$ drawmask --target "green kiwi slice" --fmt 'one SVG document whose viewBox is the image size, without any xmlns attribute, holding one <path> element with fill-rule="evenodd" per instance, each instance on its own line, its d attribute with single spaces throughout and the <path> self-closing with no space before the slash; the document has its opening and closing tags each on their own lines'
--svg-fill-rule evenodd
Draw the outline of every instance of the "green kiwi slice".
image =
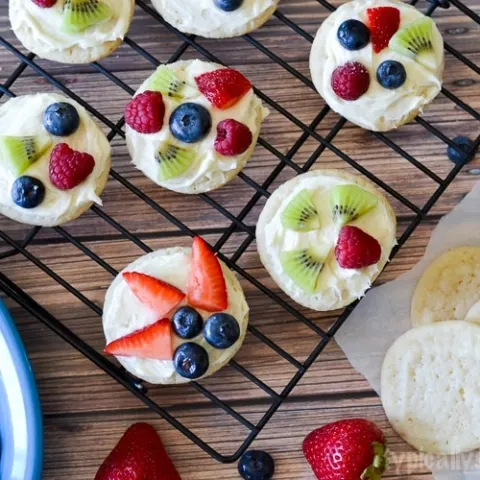
<svg viewBox="0 0 480 480">
<path fill-rule="evenodd" d="M 17 177 L 21 175 L 34 163 L 42 156 L 52 143 L 51 136 L 41 136 L 25 136 L 21 137 L 13 136 L 0 136 L 0 155 L 2 160 L 6 162 L 13 174 Z"/>
<path fill-rule="evenodd" d="M 193 96 L 195 89 L 183 81 L 178 79 L 174 70 L 171 69 L 164 65 L 160 65 L 147 82 L 146 90 L 159 91 L 164 95 L 179 100 Z"/>
<path fill-rule="evenodd" d="M 369 192 L 358 186 L 353 184 L 347 185 L 339 185 L 333 188 L 330 194 L 330 202 L 335 223 L 341 226 L 353 221 L 362 215 L 374 208 L 378 203 L 378 197 L 374 194 Z"/>
<path fill-rule="evenodd" d="M 113 13 L 110 7 L 105 3 L 100 0 L 65 0 L 63 12 L 63 21 L 62 30 L 68 33 L 76 33 L 81 32 L 93 25 L 107 21 L 112 17 Z"/>
<path fill-rule="evenodd" d="M 178 176 L 186 172 L 193 164 L 196 158 L 195 151 L 189 148 L 185 148 L 170 144 L 167 145 L 167 146 L 158 151 L 155 157 L 159 164 L 159 180 L 169 180 Z"/>
<path fill-rule="evenodd" d="M 289 202 L 281 214 L 281 220 L 284 227 L 291 230 L 299 232 L 309 231 L 320 227 L 320 221 L 317 210 L 312 201 L 312 193 L 306 189 L 303 189 L 294 196 Z"/>
<path fill-rule="evenodd" d="M 308 248 L 282 252 L 280 255 L 281 264 L 284 271 L 305 293 L 311 294 L 315 293 L 319 277 L 329 252 L 329 248 L 325 246 L 314 248 Z"/>
</svg>

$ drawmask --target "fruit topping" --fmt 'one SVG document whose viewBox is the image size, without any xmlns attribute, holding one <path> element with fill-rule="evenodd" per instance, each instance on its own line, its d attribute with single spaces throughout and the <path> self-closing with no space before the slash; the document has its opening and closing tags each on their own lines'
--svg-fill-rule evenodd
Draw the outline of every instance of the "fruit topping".
<svg viewBox="0 0 480 480">
<path fill-rule="evenodd" d="M 368 89 L 370 84 L 370 76 L 366 67 L 358 62 L 347 62 L 347 63 L 335 69 L 332 75 L 331 84 L 332 88 L 338 97 L 344 100 L 351 101 L 356 100 L 362 96 Z"/>
<path fill-rule="evenodd" d="M 187 303 L 193 307 L 212 312 L 224 311 L 228 306 L 228 298 L 226 285 L 221 265 L 216 256 L 205 241 L 199 237 L 195 237 L 193 242 L 192 253 L 192 257 L 187 292 Z"/>
<path fill-rule="evenodd" d="M 94 25 L 108 21 L 112 17 L 113 13 L 110 7 L 101 0 L 65 0 L 63 12 L 63 23 L 62 28 L 65 32 L 72 33 L 76 33 L 81 32 Z"/>
<path fill-rule="evenodd" d="M 169 457 L 159 436 L 151 425 L 144 423 L 136 423 L 127 430 L 114 448 L 104 461 L 93 480 L 182 480 L 177 472 L 173 463 Z"/>
<path fill-rule="evenodd" d="M 400 10 L 394 7 L 382 6 L 383 7 L 368 8 L 366 12 L 368 20 L 368 25 L 370 29 L 370 33 L 373 49 L 376 54 L 380 52 L 389 45 L 389 41 L 399 28 L 400 24 Z"/>
<path fill-rule="evenodd" d="M 105 348 L 105 353 L 113 355 L 144 358 L 148 358 L 162 360 L 172 360 L 173 354 L 171 324 L 170 319 L 162 319 L 143 329 L 135 331 L 108 344 Z"/>
<path fill-rule="evenodd" d="M 345 49 L 353 51 L 355 50 L 359 50 L 367 46 L 370 40 L 370 32 L 367 26 L 361 21 L 353 19 L 350 19 L 343 22 L 340 26 L 337 32 L 337 37 L 340 43 Z"/>
<path fill-rule="evenodd" d="M 209 317 L 205 323 L 204 336 L 207 342 L 212 346 L 218 349 L 225 349 L 230 347 L 237 342 L 240 336 L 240 327 L 236 319 L 232 315 L 225 313 L 216 313 Z"/>
<path fill-rule="evenodd" d="M 74 133 L 78 128 L 80 124 L 80 118 L 77 109 L 69 103 L 65 102 L 60 102 L 50 105 L 45 111 L 43 119 L 43 124 L 46 130 L 53 135 L 58 136 L 68 136 Z"/>
<path fill-rule="evenodd" d="M 124 112 L 127 125 L 139 133 L 147 134 L 156 133 L 160 131 L 163 125 L 163 121 L 165 112 L 165 107 L 161 93 L 148 90 L 135 96 L 127 105 Z"/>
<path fill-rule="evenodd" d="M 309 231 L 320 227 L 320 221 L 317 210 L 312 201 L 312 192 L 306 189 L 303 189 L 292 198 L 284 209 L 281 215 L 282 224 L 285 228 L 300 232 Z"/>
<path fill-rule="evenodd" d="M 380 64 L 377 70 L 377 79 L 380 84 L 385 88 L 390 89 L 397 89 L 405 83 L 406 79 L 406 72 L 405 68 L 401 62 L 390 60 L 386 60 Z"/>
<path fill-rule="evenodd" d="M 239 155 L 248 150 L 252 142 L 253 137 L 249 128 L 244 124 L 233 119 L 225 119 L 217 124 L 217 136 L 214 145 L 215 150 L 222 155 L 229 156 Z"/>
<path fill-rule="evenodd" d="M 245 0 L 214 0 L 215 5 L 220 9 L 227 12 L 235 11 L 241 7 L 244 1 Z"/>
<path fill-rule="evenodd" d="M 50 136 L 27 136 L 23 137 L 7 136 L 0 136 L 0 151 L 2 160 L 6 161 L 10 170 L 16 177 L 21 175 L 46 152 L 52 143 Z"/>
<path fill-rule="evenodd" d="M 50 8 L 54 5 L 56 4 L 57 0 L 32 0 L 33 2 L 34 3 L 41 8 Z"/>
<path fill-rule="evenodd" d="M 252 87 L 250 82 L 239 72 L 233 69 L 225 68 L 220 69 L 205 73 L 194 78 L 200 91 L 208 100 L 211 104 L 220 109 L 226 109 L 236 104 Z"/>
<path fill-rule="evenodd" d="M 11 191 L 12 200 L 17 206 L 28 209 L 34 208 L 38 206 L 43 202 L 45 195 L 45 186 L 39 179 L 28 176 L 22 176 L 17 178 L 13 184 Z"/>
<path fill-rule="evenodd" d="M 180 105 L 172 112 L 169 123 L 171 133 L 176 138 L 182 142 L 187 143 L 194 143 L 199 141 L 206 137 L 210 131 L 212 126 L 212 121 L 210 113 L 206 108 L 199 104 L 190 102 L 187 102 Z"/>
<path fill-rule="evenodd" d="M 433 32 L 434 24 L 432 19 L 428 17 L 423 17 L 408 24 L 398 31 L 390 40 L 389 47 L 394 51 L 402 55 L 409 57 L 430 68 L 435 67 L 436 63 L 434 52 L 433 39 Z"/>
<path fill-rule="evenodd" d="M 157 153 L 155 157 L 159 164 L 159 180 L 169 180 L 179 176 L 188 171 L 195 161 L 196 157 L 195 150 L 178 146 L 172 144 L 168 144 L 160 150 Z"/>
<path fill-rule="evenodd" d="M 95 166 L 95 159 L 89 154 L 72 150 L 66 143 L 56 144 L 51 153 L 49 167 L 49 177 L 52 184 L 60 190 L 70 190 L 82 183 L 92 172 Z"/>
<path fill-rule="evenodd" d="M 180 376 L 191 379 L 196 379 L 204 375 L 207 371 L 209 367 L 209 359 L 207 351 L 201 346 L 192 342 L 188 342 L 180 345 L 176 350 L 174 356 L 174 366 L 176 371 Z"/>
<path fill-rule="evenodd" d="M 458 164 L 463 163 L 467 158 L 467 153 L 473 145 L 474 142 L 469 138 L 464 136 L 458 136 L 453 139 L 453 142 L 457 145 L 461 152 L 454 148 L 448 145 L 447 152 L 448 157 L 453 163 Z M 473 158 L 472 154 L 468 159 L 470 162 Z"/>
<path fill-rule="evenodd" d="M 374 194 L 365 190 L 357 185 L 350 184 L 348 185 L 339 185 L 333 188 L 330 193 L 330 202 L 335 223 L 341 226 L 353 221 L 362 215 L 374 208 L 378 203 L 378 197 Z"/>
<path fill-rule="evenodd" d="M 358 269 L 375 264 L 380 260 L 381 254 L 381 247 L 379 243 L 376 239 L 359 228 L 354 226 L 343 226 L 340 232 L 335 249 L 335 256 L 340 267 L 347 269 Z"/>
<path fill-rule="evenodd" d="M 182 99 L 191 96 L 197 91 L 185 82 L 181 80 L 179 80 L 174 70 L 164 65 L 160 65 L 147 82 L 147 90 L 156 91 L 160 92 L 166 96 L 177 99 Z"/>
<path fill-rule="evenodd" d="M 243 480 L 272 480 L 275 470 L 274 461 L 271 455 L 264 451 L 258 450 L 250 450 L 243 454 L 238 465 L 238 471 Z"/>
<path fill-rule="evenodd" d="M 178 337 L 185 339 L 192 339 L 201 333 L 203 326 L 203 320 L 201 315 L 194 309 L 188 306 L 183 306 L 175 312 L 172 318 L 172 326 L 173 330 Z"/>
<path fill-rule="evenodd" d="M 386 447 L 383 432 L 372 422 L 362 419 L 349 419 L 339 421 L 326 425 L 311 432 L 303 441 L 303 453 L 318 480 L 379 480 L 386 469 Z"/>
<path fill-rule="evenodd" d="M 154 277 L 138 272 L 125 272 L 121 275 L 128 285 L 130 289 L 140 302 L 156 313 L 159 318 L 164 318 L 185 298 L 185 294 L 173 286 Z"/>
<path fill-rule="evenodd" d="M 283 270 L 291 279 L 295 283 L 304 291 L 313 295 L 317 287 L 318 279 L 323 268 L 324 264 L 329 252 L 329 248 L 325 246 L 320 246 L 315 248 L 308 248 L 282 252 L 280 255 L 280 259 Z"/>
</svg>

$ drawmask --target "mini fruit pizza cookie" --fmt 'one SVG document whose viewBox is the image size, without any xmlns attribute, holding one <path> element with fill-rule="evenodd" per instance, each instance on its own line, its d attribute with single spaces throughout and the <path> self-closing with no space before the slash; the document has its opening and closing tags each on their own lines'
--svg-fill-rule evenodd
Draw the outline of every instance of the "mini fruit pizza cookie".
<svg viewBox="0 0 480 480">
<path fill-rule="evenodd" d="M 43 58 L 64 63 L 89 63 L 103 58 L 118 48 L 129 28 L 133 15 L 135 5 L 134 0 L 9 0 L 9 14 L 12 28 L 18 38 L 26 48 Z"/>
<path fill-rule="evenodd" d="M 11 99 L 0 107 L 0 213 L 20 222 L 41 226 L 57 226 L 74 219 L 90 208 L 93 203 L 101 204 L 100 196 L 107 182 L 111 163 L 111 147 L 105 135 L 81 105 L 71 99 L 56 94 L 46 93 L 23 96 Z"/>
<path fill-rule="evenodd" d="M 200 237 L 195 237 L 192 249 L 178 247 L 162 249 L 139 258 L 118 275 L 111 285 L 106 295 L 103 318 L 103 327 L 108 344 L 105 352 L 116 356 L 119 362 L 132 374 L 151 383 L 160 384 L 179 384 L 211 375 L 228 363 L 242 345 L 248 325 L 248 308 L 242 288 L 235 276 L 215 255 Z"/>
<path fill-rule="evenodd" d="M 327 311 L 343 307 L 363 296 L 384 267 L 396 242 L 396 219 L 389 203 L 369 180 L 338 170 L 315 170 L 301 175 L 283 184 L 269 198 L 258 220 L 256 232 L 257 246 L 261 261 L 269 273 L 282 290 L 299 304 L 317 311 Z"/>
<path fill-rule="evenodd" d="M 444 65 L 444 51 L 442 37 L 434 22 L 415 8 L 399 1 L 391 0 L 355 0 L 341 6 L 323 22 L 316 35 L 310 54 L 310 70 L 316 89 L 332 109 L 350 121 L 366 129 L 376 131 L 386 131 L 394 129 L 412 120 L 441 90 Z"/>
<path fill-rule="evenodd" d="M 194 60 L 183 61 L 161 66 L 143 83 L 125 110 L 127 145 L 134 164 L 148 177 L 160 186 L 177 192 L 193 194 L 205 192 L 218 188 L 233 179 L 243 168 L 253 153 L 263 120 L 269 112 L 254 93 L 250 83 L 240 72 L 212 63 Z"/>
<path fill-rule="evenodd" d="M 151 0 L 154 6 L 167 22 L 182 32 L 209 38 L 223 38 L 240 36 L 261 27 L 274 13 L 278 4 L 279 0 L 185 0 L 181 2 L 174 0 Z"/>
</svg>

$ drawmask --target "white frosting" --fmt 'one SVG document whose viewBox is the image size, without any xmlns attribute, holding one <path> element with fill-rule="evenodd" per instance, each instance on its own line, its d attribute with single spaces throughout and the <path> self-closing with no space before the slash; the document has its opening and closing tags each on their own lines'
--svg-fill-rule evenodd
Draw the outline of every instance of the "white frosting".
<svg viewBox="0 0 480 480">
<path fill-rule="evenodd" d="M 480 301 L 479 301 L 474 304 L 471 307 L 467 313 L 465 320 L 468 321 L 476 323 L 480 323 Z"/>
<path fill-rule="evenodd" d="M 180 61 L 168 66 L 174 70 L 179 79 L 194 87 L 189 89 L 191 95 L 180 102 L 164 94 L 165 113 L 163 128 L 156 134 L 141 134 L 126 125 L 126 134 L 127 144 L 134 164 L 148 177 L 158 184 L 166 188 L 177 191 L 193 190 L 199 185 L 198 191 L 204 190 L 201 185 L 219 186 L 227 182 L 235 171 L 242 165 L 251 154 L 251 149 L 238 156 L 223 156 L 216 152 L 214 145 L 217 134 L 217 124 L 225 119 L 234 119 L 247 125 L 252 133 L 253 143 L 258 135 L 261 121 L 268 115 L 268 110 L 263 107 L 259 98 L 254 94 L 252 89 L 238 102 L 230 108 L 222 110 L 213 107 L 210 102 L 196 89 L 195 76 L 224 67 L 213 63 L 196 60 L 192 61 Z M 191 101 L 202 105 L 210 111 L 212 119 L 212 128 L 208 135 L 202 140 L 193 144 L 183 144 L 188 148 L 194 148 L 196 152 L 196 162 L 184 174 L 166 181 L 159 181 L 159 164 L 155 158 L 156 152 L 169 143 L 182 144 L 172 136 L 169 127 L 169 118 L 174 109 L 182 103 Z M 138 89 L 137 94 L 147 90 L 148 78 Z"/>
<path fill-rule="evenodd" d="M 103 320 L 104 331 L 107 343 L 148 326 L 160 319 L 155 314 L 138 300 L 120 274 L 119 274 L 110 287 L 106 296 Z M 234 274 L 220 261 L 225 277 L 228 296 L 228 308 L 224 311 L 235 317 L 239 324 L 241 331 L 240 339 L 230 348 L 222 350 L 216 349 L 209 345 L 203 337 L 203 333 L 191 340 L 183 340 L 172 333 L 174 351 L 180 344 L 191 341 L 202 345 L 209 354 L 210 367 L 205 376 L 210 375 L 227 363 L 241 346 L 245 335 L 248 323 L 248 307 L 242 290 Z M 157 251 L 139 258 L 123 271 L 134 271 L 147 274 L 166 282 L 186 292 L 191 261 L 191 248 L 174 247 Z M 118 356 L 118 360 L 131 373 L 151 383 L 185 383 L 190 380 L 177 374 L 172 361 L 143 358 Z M 212 313 L 197 309 L 205 321 Z"/>
<path fill-rule="evenodd" d="M 353 182 L 339 177 L 323 175 L 308 175 L 298 178 L 295 187 L 289 190 L 287 195 L 277 203 L 278 207 L 268 223 L 262 226 L 266 247 L 274 274 L 281 279 L 282 288 L 295 298 L 307 295 L 283 270 L 280 260 L 281 252 L 324 245 L 330 247 L 330 252 L 323 269 L 320 274 L 315 294 L 311 295 L 311 301 L 322 305 L 325 310 L 333 309 L 347 298 L 360 298 L 370 286 L 372 281 L 379 273 L 379 265 L 383 265 L 387 260 L 392 248 L 396 244 L 395 235 L 395 225 L 390 219 L 386 205 L 379 201 L 376 207 L 350 224 L 356 226 L 376 239 L 382 247 L 381 259 L 378 263 L 362 269 L 347 269 L 341 268 L 335 258 L 334 251 L 340 229 L 334 222 L 331 210 L 330 193 L 333 187 L 343 184 L 353 184 Z M 296 232 L 285 228 L 281 221 L 282 212 L 292 198 L 304 188 L 313 193 L 312 200 L 318 212 L 321 224 L 320 229 L 304 232 Z"/>
<path fill-rule="evenodd" d="M 422 13 L 415 8 L 401 2 L 385 0 L 357 0 L 342 5 L 323 22 L 315 38 L 310 55 L 310 66 L 313 82 L 319 92 L 331 108 L 352 122 L 364 128 L 377 131 L 389 130 L 404 122 L 411 112 L 419 111 L 439 93 L 442 83 L 444 58 L 443 39 L 435 25 L 433 31 L 433 40 L 435 52 L 435 62 L 432 56 L 431 69 L 412 59 L 398 54 L 387 47 L 378 54 L 374 54 L 371 42 L 361 50 L 349 51 L 340 44 L 337 37 L 338 28 L 345 20 L 356 19 L 367 24 L 366 9 L 371 7 L 390 6 L 400 9 L 400 28 L 417 19 L 423 17 Z M 334 69 L 350 61 L 362 63 L 370 72 L 370 86 L 367 92 L 356 101 L 346 101 L 338 97 L 331 87 L 331 79 Z M 402 63 L 406 70 L 407 76 L 405 83 L 397 89 L 390 90 L 381 86 L 376 79 L 377 68 L 384 60 L 395 60 Z"/>
<path fill-rule="evenodd" d="M 28 33 L 32 44 L 38 45 L 38 51 L 44 52 L 66 50 L 75 47 L 86 49 L 95 47 L 106 42 L 122 39 L 129 28 L 133 6 L 131 0 L 101 0 L 110 6 L 113 16 L 108 21 L 94 25 L 81 32 L 76 33 L 66 32 L 62 30 L 64 0 L 58 0 L 56 4 L 49 8 L 42 8 L 38 6 L 31 0 L 10 0 L 10 17 L 14 31 Z"/>
<path fill-rule="evenodd" d="M 43 125 L 43 115 L 49 105 L 59 102 L 68 102 L 75 106 L 80 116 L 80 126 L 74 134 L 66 137 L 52 137 L 53 142 L 51 147 L 32 165 L 22 175 L 32 176 L 41 180 L 45 186 L 46 192 L 44 201 L 38 206 L 32 209 L 25 209 L 16 205 L 11 198 L 11 190 L 13 183 L 16 179 L 5 160 L 0 157 L 0 205 L 9 209 L 12 215 L 28 216 L 34 224 L 36 219 L 46 219 L 50 221 L 58 219 L 72 211 L 77 210 L 86 204 L 93 202 L 101 205 L 101 199 L 95 194 L 98 180 L 110 165 L 110 144 L 104 134 L 82 106 L 70 99 L 60 95 L 48 93 L 29 95 L 13 98 L 0 107 L 0 135 L 23 136 L 48 135 Z M 95 166 L 93 171 L 84 182 L 70 190 L 63 191 L 58 189 L 49 181 L 49 167 L 50 155 L 53 148 L 57 143 L 67 143 L 72 149 L 92 155 L 95 161 Z"/>
</svg>

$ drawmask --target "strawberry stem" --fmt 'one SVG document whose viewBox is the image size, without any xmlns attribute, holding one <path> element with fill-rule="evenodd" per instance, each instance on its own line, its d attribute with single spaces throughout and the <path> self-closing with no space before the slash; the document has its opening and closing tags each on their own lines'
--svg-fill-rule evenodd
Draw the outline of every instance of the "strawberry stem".
<svg viewBox="0 0 480 480">
<path fill-rule="evenodd" d="M 381 480 L 381 476 L 385 471 L 387 467 L 387 458 L 386 460 L 387 450 L 385 445 L 377 442 L 373 442 L 372 445 L 374 452 L 374 457 L 371 465 L 365 469 L 361 476 L 361 480 Z"/>
</svg>

